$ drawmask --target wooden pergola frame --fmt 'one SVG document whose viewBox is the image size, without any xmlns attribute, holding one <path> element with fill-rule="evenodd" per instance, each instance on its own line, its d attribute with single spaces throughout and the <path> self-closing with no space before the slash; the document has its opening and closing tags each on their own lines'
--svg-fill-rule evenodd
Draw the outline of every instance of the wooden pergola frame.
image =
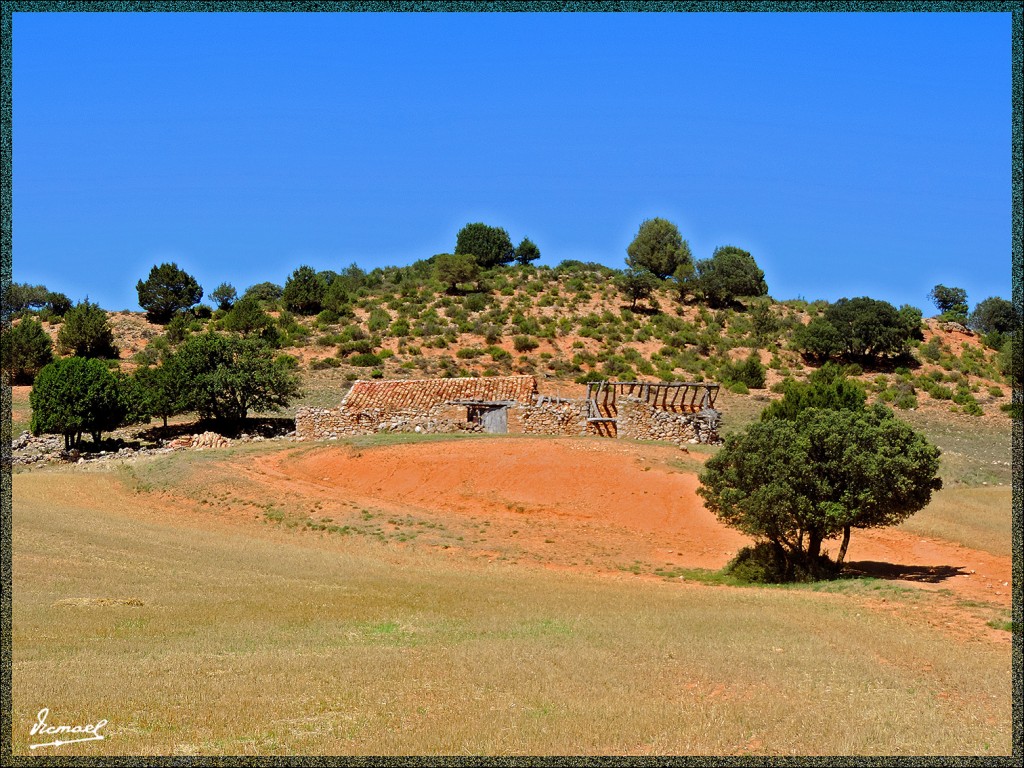
<svg viewBox="0 0 1024 768">
<path fill-rule="evenodd" d="M 618 396 L 634 397 L 658 410 L 676 413 L 696 413 L 708 409 L 713 409 L 720 385 L 716 383 L 696 382 L 626 382 L 601 381 L 587 383 L 588 423 L 616 421 Z"/>
</svg>

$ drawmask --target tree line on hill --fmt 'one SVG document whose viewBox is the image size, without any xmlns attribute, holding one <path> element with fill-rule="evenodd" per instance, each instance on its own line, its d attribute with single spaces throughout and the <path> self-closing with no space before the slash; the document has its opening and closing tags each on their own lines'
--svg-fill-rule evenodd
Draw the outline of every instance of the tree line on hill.
<svg viewBox="0 0 1024 768">
<path fill-rule="evenodd" d="M 266 282 L 251 286 L 240 298 L 234 286 L 223 282 L 209 294 L 216 307 L 199 304 L 205 293 L 194 277 L 174 263 L 157 264 L 136 286 L 139 302 L 150 321 L 165 326 L 165 334 L 153 342 L 138 373 L 126 378 L 104 368 L 113 379 L 106 379 L 96 366 L 60 366 L 40 320 L 62 320 L 55 344 L 58 355 L 89 359 L 116 359 L 118 354 L 106 313 L 87 298 L 77 305 L 40 285 L 12 284 L 4 294 L 3 373 L 16 383 L 36 380 L 42 409 L 38 429 L 57 429 L 75 442 L 93 430 L 72 413 L 76 404 L 59 401 L 82 394 L 77 387 L 103 394 L 100 424 L 136 420 L 191 411 L 223 423 L 236 421 L 251 410 L 285 405 L 296 389 L 293 359 L 272 352 L 306 332 L 291 315 L 317 316 L 318 321 L 334 323 L 353 317 L 355 301 L 387 280 L 397 283 L 401 296 L 412 296 L 430 284 L 455 296 L 471 285 L 466 304 L 486 291 L 486 281 L 511 264 L 528 265 L 540 258 L 539 248 L 527 237 L 514 247 L 506 230 L 476 221 L 459 230 L 453 253 L 439 254 L 404 267 L 391 267 L 365 272 L 354 264 L 338 272 L 299 266 L 282 285 Z M 680 302 L 745 310 L 745 300 L 755 326 L 775 327 L 765 305 L 749 300 L 768 295 L 764 274 L 750 253 L 735 246 L 719 246 L 709 258 L 696 261 L 677 227 L 666 219 L 654 218 L 643 221 L 627 249 L 626 268 L 613 279 L 633 310 L 643 299 L 657 313 L 656 291 L 670 286 Z M 921 310 L 906 305 L 898 309 L 886 302 L 860 296 L 831 303 L 807 324 L 796 328 L 791 342 L 809 361 L 868 361 L 907 354 L 909 343 L 921 339 Z M 984 342 L 996 349 L 1010 344 L 1019 321 L 1012 304 L 994 296 L 968 312 L 965 290 L 937 285 L 929 295 L 946 320 L 961 322 L 983 334 Z M 764 386 L 765 370 L 753 352 L 746 360 L 725 363 L 729 379 L 753 388 Z M 373 356 L 371 342 L 355 333 L 346 335 L 341 345 L 354 363 Z M 398 327 L 384 311 L 370 315 L 370 332 Z M 203 342 L 192 340 L 195 324 L 213 318 L 217 332 L 208 327 Z M 516 351 L 529 351 L 537 342 L 516 336 Z M 55 380 L 52 370 L 40 383 L 37 377 L 50 365 L 63 372 Z M 62 389 L 51 381 L 74 378 L 74 387 Z M 110 391 L 124 392 L 117 407 L 110 406 Z M 282 309 L 276 321 L 266 309 Z M 204 376 L 216 378 L 219 393 Z"/>
</svg>

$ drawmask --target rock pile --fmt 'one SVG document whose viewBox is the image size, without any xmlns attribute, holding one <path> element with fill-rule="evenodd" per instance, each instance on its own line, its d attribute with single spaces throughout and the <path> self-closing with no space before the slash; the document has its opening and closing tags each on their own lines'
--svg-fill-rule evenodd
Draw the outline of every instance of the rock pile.
<svg viewBox="0 0 1024 768">
<path fill-rule="evenodd" d="M 223 448 L 231 445 L 231 440 L 210 430 L 201 434 L 193 435 L 186 435 L 178 438 L 170 442 L 169 446 L 173 448 L 183 448 L 201 450 L 216 448 Z"/>
</svg>

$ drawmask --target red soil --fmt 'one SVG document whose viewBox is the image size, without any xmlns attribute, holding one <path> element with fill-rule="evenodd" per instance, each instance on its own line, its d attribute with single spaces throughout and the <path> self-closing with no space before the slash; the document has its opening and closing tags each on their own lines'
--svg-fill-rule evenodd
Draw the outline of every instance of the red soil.
<svg viewBox="0 0 1024 768">
<path fill-rule="evenodd" d="M 454 549 L 467 549 L 480 556 L 595 572 L 616 572 L 633 569 L 649 574 L 656 568 L 720 568 L 750 539 L 718 522 L 696 493 L 700 456 L 665 447 L 588 439 L 542 439 L 520 438 L 409 444 L 361 450 L 334 445 L 301 452 L 281 452 L 258 457 L 250 473 L 291 498 L 343 499 L 366 508 L 437 522 L 465 537 Z M 852 569 L 909 586 L 948 591 L 959 597 L 1010 606 L 1011 559 L 894 529 L 855 530 L 846 559 Z M 828 542 L 825 547 L 835 553 L 839 542 Z"/>
<path fill-rule="evenodd" d="M 284 453 L 265 456 L 257 462 L 258 469 L 287 483 L 301 480 L 305 493 L 338 493 L 361 504 L 441 518 L 456 528 L 487 521 L 486 549 L 553 565 L 576 566 L 591 560 L 606 567 L 630 566 L 636 559 L 667 567 L 719 567 L 747 541 L 741 534 L 721 526 L 696 495 L 697 475 L 673 470 L 666 463 L 685 455 L 675 448 L 637 447 L 611 441 L 532 439 L 511 439 L 404 445 L 361 451 L 330 447 L 296 455 Z"/>
</svg>

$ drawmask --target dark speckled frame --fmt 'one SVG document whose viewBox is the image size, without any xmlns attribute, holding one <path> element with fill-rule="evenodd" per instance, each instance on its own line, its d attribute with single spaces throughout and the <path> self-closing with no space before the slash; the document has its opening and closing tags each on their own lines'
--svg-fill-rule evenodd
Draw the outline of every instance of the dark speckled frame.
<svg viewBox="0 0 1024 768">
<path fill-rule="evenodd" d="M 1024 2 L 966 2 L 909 0 L 905 2 L 825 2 L 750 0 L 739 2 L 639 2 L 635 1 L 557 2 L 546 0 L 531 2 L 345 2 L 257 0 L 253 2 L 191 2 L 179 0 L 84 2 L 80 0 L 16 0 L 0 2 L 0 103 L 0 167 L 3 173 L 0 198 L 0 287 L 5 297 L 12 278 L 12 42 L 13 12 L 443 12 L 993 12 L 1012 12 L 1012 298 L 1020 319 L 1024 312 L 1024 290 L 1022 229 L 1024 156 L 1022 141 L 1022 102 L 1024 98 Z M 229 758 L 156 758 L 12 757 L 12 631 L 11 390 L 6 376 L 0 389 L 0 593 L 0 759 L 4 765 L 295 765 L 471 765 L 476 766 L 565 765 L 705 766 L 902 765 L 997 766 L 1018 764 L 1024 754 L 1024 732 L 1022 728 L 1022 610 L 1022 517 L 1024 421 L 1015 417 L 1012 427 L 1012 551 L 1012 619 L 1016 630 L 1012 635 L 1013 700 L 1012 757 L 833 758 L 679 757 L 643 758 L 601 757 L 506 758 L 443 757 L 439 758 L 306 758 L 284 757 Z M 1020 346 L 1012 362 L 1020 381 L 1024 360 Z M 1014 388 L 1013 403 L 1024 404 L 1024 390 Z M 10 321 L 3 312 L 4 330 Z"/>
</svg>

